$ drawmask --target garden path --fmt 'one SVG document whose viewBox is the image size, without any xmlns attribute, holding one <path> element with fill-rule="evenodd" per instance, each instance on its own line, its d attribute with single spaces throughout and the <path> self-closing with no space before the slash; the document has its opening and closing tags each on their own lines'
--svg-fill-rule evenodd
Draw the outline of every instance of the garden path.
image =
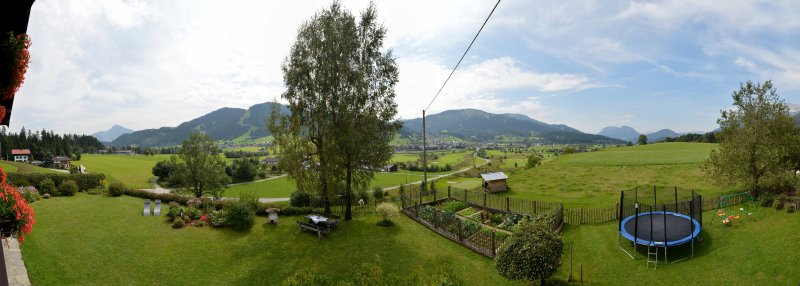
<svg viewBox="0 0 800 286">
<path fill-rule="evenodd" d="M 2 245 L 4 253 L 5 262 L 9 285 L 26 286 L 31 285 L 27 272 L 27 269 L 24 264 L 19 246 L 18 240 L 13 238 L 7 239 L 8 245 L 3 241 Z"/>
</svg>

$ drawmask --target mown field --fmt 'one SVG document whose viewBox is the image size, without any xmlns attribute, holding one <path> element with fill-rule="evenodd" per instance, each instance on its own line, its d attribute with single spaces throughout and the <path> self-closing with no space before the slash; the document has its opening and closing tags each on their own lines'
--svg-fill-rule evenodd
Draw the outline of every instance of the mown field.
<svg viewBox="0 0 800 286">
<path fill-rule="evenodd" d="M 430 231 L 421 225 L 403 216 L 395 218 L 396 226 L 384 228 L 375 225 L 379 218 L 371 215 L 359 215 L 352 221 L 344 223 L 321 241 L 312 233 L 298 231 L 295 221 L 303 218 L 281 216 L 279 225 L 267 225 L 265 217 L 258 217 L 255 226 L 244 232 L 235 232 L 230 229 L 215 229 L 208 227 L 188 227 L 177 230 L 171 228 L 165 217 L 141 216 L 142 200 L 138 198 L 94 196 L 80 193 L 73 197 L 58 197 L 33 203 L 38 224 L 21 248 L 31 281 L 35 285 L 242 285 L 278 285 L 289 276 L 301 270 L 312 269 L 334 281 L 352 281 L 357 277 L 368 276 L 367 285 L 391 281 L 405 282 L 409 285 L 433 285 L 447 281 L 460 285 L 519 285 L 497 275 L 492 261 Z"/>
<path fill-rule="evenodd" d="M 604 207 L 613 206 L 619 199 L 620 191 L 636 187 L 657 186 L 675 187 L 696 190 L 708 198 L 735 190 L 734 188 L 717 186 L 700 168 L 715 144 L 693 143 L 660 143 L 640 146 L 609 148 L 594 152 L 572 154 L 559 156 L 535 168 L 519 171 L 510 176 L 509 183 L 511 190 L 506 195 L 533 199 L 543 201 L 561 202 L 570 207 Z"/>
<path fill-rule="evenodd" d="M 83 154 L 80 161 L 76 161 L 72 164 L 82 164 L 87 168 L 87 172 L 94 173 L 104 173 L 110 181 L 120 181 L 132 188 L 151 188 L 150 181 L 154 177 L 151 172 L 156 163 L 159 161 L 170 159 L 170 155 L 160 154 L 152 156 L 136 155 L 132 156 L 122 155 L 111 155 Z"/>
</svg>

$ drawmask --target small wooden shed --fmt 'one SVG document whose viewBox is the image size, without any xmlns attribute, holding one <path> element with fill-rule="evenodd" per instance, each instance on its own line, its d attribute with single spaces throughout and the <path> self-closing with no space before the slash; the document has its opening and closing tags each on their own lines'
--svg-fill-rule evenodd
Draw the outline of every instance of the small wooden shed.
<svg viewBox="0 0 800 286">
<path fill-rule="evenodd" d="M 481 174 L 483 182 L 483 187 L 484 191 L 489 192 L 500 192 L 507 191 L 508 187 L 507 186 L 507 181 L 508 177 L 502 172 L 495 173 L 491 173 Z"/>
</svg>

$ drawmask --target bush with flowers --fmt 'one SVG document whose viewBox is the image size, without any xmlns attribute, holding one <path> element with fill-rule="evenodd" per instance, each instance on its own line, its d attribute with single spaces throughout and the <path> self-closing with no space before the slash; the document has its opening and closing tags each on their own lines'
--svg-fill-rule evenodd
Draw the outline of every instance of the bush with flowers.
<svg viewBox="0 0 800 286">
<path fill-rule="evenodd" d="M 6 220 L 11 222 L 0 223 L 0 228 L 2 228 L 3 236 L 10 234 L 17 237 L 20 243 L 24 242 L 26 236 L 31 233 L 35 221 L 34 212 L 24 197 L 16 190 L 6 182 L 6 174 L 0 167 L 0 220 Z"/>
</svg>

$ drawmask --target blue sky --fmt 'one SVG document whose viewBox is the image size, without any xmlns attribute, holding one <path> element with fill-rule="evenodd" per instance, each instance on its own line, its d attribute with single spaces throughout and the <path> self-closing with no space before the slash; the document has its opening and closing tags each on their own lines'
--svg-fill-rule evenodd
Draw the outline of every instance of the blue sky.
<svg viewBox="0 0 800 286">
<path fill-rule="evenodd" d="M 742 81 L 772 79 L 780 95 L 789 103 L 800 103 L 800 1 L 528 1 L 503 0 L 475 45 L 429 113 L 458 108 L 476 108 L 497 113 L 520 113 L 545 122 L 566 124 L 592 134 L 607 126 L 629 125 L 644 133 L 668 127 L 679 132 L 713 130 L 720 110 L 730 108 L 730 95 Z M 33 41 L 31 66 L 15 105 L 10 128 L 54 129 L 58 132 L 91 133 L 119 124 L 136 130 L 172 126 L 222 107 L 244 107 L 275 99 L 284 90 L 280 68 L 301 23 L 330 2 L 326 1 L 105 1 L 38 0 L 33 7 L 28 31 Z M 400 118 L 417 118 L 438 89 L 495 2 L 482 0 L 458 1 L 377 1 L 379 18 L 389 30 L 385 46 L 394 50 L 400 69 L 400 82 L 396 87 Z M 346 1 L 343 5 L 356 13 L 368 5 L 366 1 Z"/>
</svg>

